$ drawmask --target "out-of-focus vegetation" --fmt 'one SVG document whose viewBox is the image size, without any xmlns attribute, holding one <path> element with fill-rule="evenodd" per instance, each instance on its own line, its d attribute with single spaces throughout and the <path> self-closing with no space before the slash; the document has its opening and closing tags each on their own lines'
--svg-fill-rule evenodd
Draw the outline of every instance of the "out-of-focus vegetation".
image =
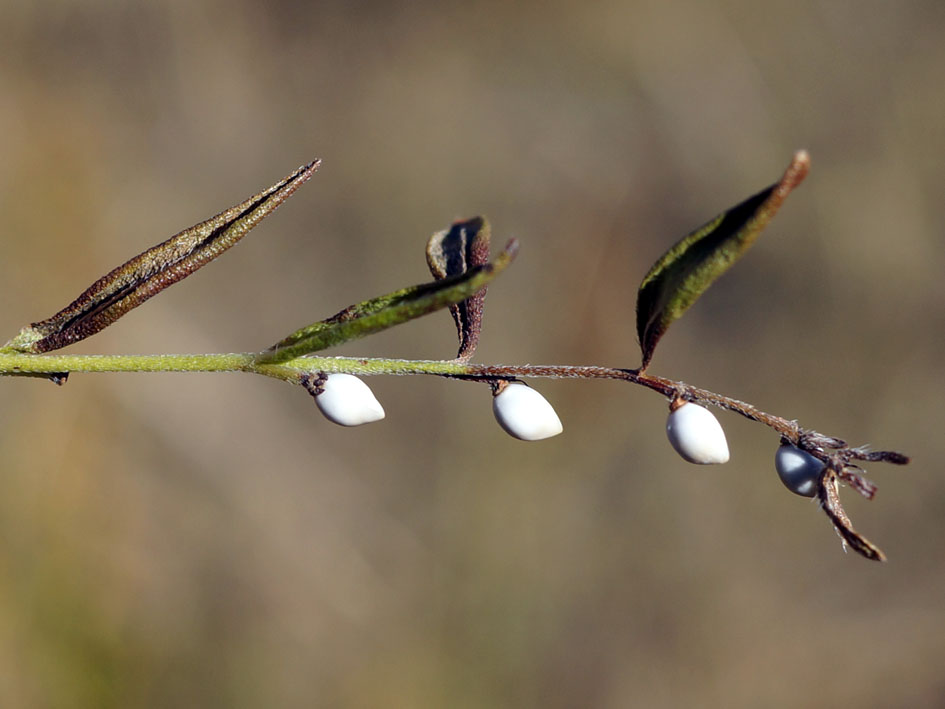
<svg viewBox="0 0 945 709">
<path fill-rule="evenodd" d="M 55 311 L 109 267 L 270 183 L 316 155 L 325 161 L 314 179 L 231 254 L 75 349 L 78 353 L 254 350 L 351 302 L 428 278 L 423 253 L 427 237 L 458 217 L 488 214 L 497 245 L 516 235 L 523 252 L 490 290 L 478 361 L 638 365 L 632 302 L 645 269 L 672 241 L 771 181 L 797 147 L 811 150 L 813 171 L 755 247 L 665 338 L 650 370 L 742 398 L 830 434 L 904 450 L 915 457 L 909 468 L 872 467 L 881 491 L 873 504 L 845 495 L 854 523 L 891 556 L 884 566 L 842 553 L 836 536 L 813 505 L 784 491 L 772 467 L 776 438 L 764 428 L 724 415 L 733 461 L 709 470 L 682 463 L 664 439 L 665 403 L 652 393 L 611 382 L 539 382 L 565 422 L 565 435 L 533 446 L 511 440 L 492 421 L 488 388 L 459 382 L 394 378 L 371 381 L 389 416 L 374 426 L 347 431 L 325 423 L 304 391 L 240 375 L 75 375 L 63 389 L 36 380 L 0 380 L 0 703 L 3 707 L 514 706 L 931 706 L 945 699 L 940 659 L 945 655 L 943 420 L 945 303 L 943 234 L 945 10 L 940 2 L 410 3 L 121 3 L 61 0 L 5 3 L 0 31 L 0 338 Z M 339 351 L 372 355 L 450 357 L 456 348 L 450 316 L 439 313 Z"/>
</svg>

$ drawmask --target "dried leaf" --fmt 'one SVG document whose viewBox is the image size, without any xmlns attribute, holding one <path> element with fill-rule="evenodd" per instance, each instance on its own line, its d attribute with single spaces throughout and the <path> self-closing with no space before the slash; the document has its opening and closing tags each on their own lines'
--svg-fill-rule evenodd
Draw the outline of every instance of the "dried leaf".
<svg viewBox="0 0 945 709">
<path fill-rule="evenodd" d="M 460 275 L 402 289 L 346 308 L 330 318 L 315 323 L 299 330 L 269 348 L 256 359 L 256 363 L 280 363 L 375 333 L 465 300 L 481 290 L 510 264 L 518 250 L 517 242 L 513 239 L 493 262 L 473 267 Z"/>
<path fill-rule="evenodd" d="M 844 543 L 866 558 L 875 561 L 885 561 L 886 557 L 883 552 L 855 530 L 839 501 L 837 473 L 829 468 L 821 482 L 818 492 L 818 497 L 822 507 L 833 524 Z"/>
<path fill-rule="evenodd" d="M 464 274 L 470 269 L 487 263 L 489 256 L 490 230 L 488 222 L 483 217 L 476 217 L 468 220 L 455 222 L 449 229 L 435 233 L 428 242 L 426 253 L 429 268 L 437 280 Z M 477 346 L 481 330 L 483 307 L 486 292 L 485 288 L 462 302 L 449 306 L 456 325 L 459 339 L 458 359 L 468 360 L 472 357 Z"/>
<path fill-rule="evenodd" d="M 852 451 L 854 459 L 875 462 L 884 462 L 897 465 L 905 465 L 910 462 L 910 458 L 905 454 L 895 451 L 870 451 L 854 449 Z"/>
<path fill-rule="evenodd" d="M 5 346 L 19 352 L 41 353 L 59 349 L 95 334 L 164 289 L 188 276 L 214 259 L 236 243 L 265 217 L 269 215 L 315 172 L 320 161 L 316 160 L 301 167 L 271 187 L 205 221 L 187 229 L 131 259 L 95 282 L 72 303 L 52 317 L 24 328 Z"/>
<path fill-rule="evenodd" d="M 848 465 L 838 472 L 839 479 L 844 482 L 866 499 L 871 500 L 874 498 L 878 489 L 876 484 L 866 478 L 862 474 L 862 469 L 857 466 Z"/>
<path fill-rule="evenodd" d="M 809 155 L 801 150 L 796 155 L 780 181 L 718 216 L 671 247 L 653 266 L 643 280 L 639 289 L 637 303 L 637 331 L 643 357 L 641 371 L 647 367 L 658 342 L 672 322 L 679 318 L 717 278 L 733 265 L 754 241 L 776 212 L 790 192 L 803 180 L 809 169 Z"/>
</svg>

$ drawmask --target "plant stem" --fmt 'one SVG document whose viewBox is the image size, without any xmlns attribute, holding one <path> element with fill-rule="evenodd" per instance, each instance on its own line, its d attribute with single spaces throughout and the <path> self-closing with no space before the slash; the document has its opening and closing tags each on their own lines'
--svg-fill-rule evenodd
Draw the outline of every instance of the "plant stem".
<svg viewBox="0 0 945 709">
<path fill-rule="evenodd" d="M 304 356 L 276 364 L 258 362 L 258 353 L 133 355 L 68 355 L 54 354 L 40 355 L 6 352 L 0 352 L 0 375 L 85 372 L 244 372 L 260 374 L 298 384 L 301 374 L 311 374 L 323 371 L 365 375 L 434 375 L 460 379 L 484 381 L 520 378 L 550 378 L 613 379 L 626 381 L 649 388 L 669 398 L 681 398 L 726 409 L 767 425 L 796 443 L 799 430 L 794 422 L 764 412 L 749 404 L 680 382 L 627 369 L 596 366 L 552 365 L 483 365 L 454 360 L 409 360 L 399 359 Z"/>
<path fill-rule="evenodd" d="M 445 360 L 407 360 L 399 359 L 303 356 L 277 363 L 266 362 L 267 353 L 133 355 L 40 355 L 17 352 L 8 347 L 0 347 L 0 376 L 45 376 L 61 384 L 69 372 L 244 372 L 259 374 L 302 385 L 319 373 L 342 373 L 366 375 L 431 375 L 472 381 L 491 382 L 520 378 L 549 378 L 612 379 L 630 382 L 653 390 L 673 401 L 680 399 L 720 407 L 766 425 L 795 445 L 821 460 L 826 468 L 819 482 L 818 498 L 844 542 L 869 559 L 881 560 L 885 558 L 882 552 L 854 530 L 838 500 L 836 488 L 838 480 L 845 481 L 870 500 L 877 488 L 857 472 L 860 468 L 856 463 L 863 460 L 876 460 L 899 464 L 908 463 L 908 457 L 900 453 L 849 447 L 841 440 L 800 428 L 796 422 L 764 412 L 749 404 L 680 382 L 647 374 L 638 370 L 595 366 L 551 365 L 488 365 L 472 364 L 463 359 Z"/>
<path fill-rule="evenodd" d="M 53 354 L 39 355 L 20 353 L 0 352 L 0 375 L 15 375 L 23 373 L 117 372 L 203 372 L 240 371 L 252 364 L 253 354 L 197 354 L 175 355 L 69 355 Z"/>
</svg>

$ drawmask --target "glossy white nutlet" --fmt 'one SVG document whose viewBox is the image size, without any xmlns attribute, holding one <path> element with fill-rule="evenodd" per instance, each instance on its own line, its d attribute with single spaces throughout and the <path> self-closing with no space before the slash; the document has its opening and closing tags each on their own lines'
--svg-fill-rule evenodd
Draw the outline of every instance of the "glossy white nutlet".
<svg viewBox="0 0 945 709">
<path fill-rule="evenodd" d="M 788 443 L 779 446 L 775 456 L 775 466 L 782 483 L 790 490 L 796 494 L 808 497 L 813 497 L 817 495 L 819 480 L 825 467 L 824 463 L 812 455 Z"/>
<path fill-rule="evenodd" d="M 715 416 L 705 408 L 690 402 L 685 402 L 669 414 L 666 427 L 669 440 L 675 450 L 687 461 L 696 464 L 719 464 L 727 462 L 730 456 L 724 431 Z"/>
<path fill-rule="evenodd" d="M 530 441 L 542 440 L 560 434 L 563 429 L 561 422 L 553 408 L 543 396 L 535 390 L 521 382 L 510 382 L 502 391 L 493 398 L 493 410 L 496 420 L 504 430 L 512 436 L 521 440 Z"/>
<path fill-rule="evenodd" d="M 385 417 L 385 412 L 369 387 L 361 380 L 353 375 L 342 373 L 331 373 L 321 386 L 322 391 L 315 396 L 316 404 L 325 417 L 337 424 L 344 426 L 356 426 L 381 420 Z"/>
</svg>

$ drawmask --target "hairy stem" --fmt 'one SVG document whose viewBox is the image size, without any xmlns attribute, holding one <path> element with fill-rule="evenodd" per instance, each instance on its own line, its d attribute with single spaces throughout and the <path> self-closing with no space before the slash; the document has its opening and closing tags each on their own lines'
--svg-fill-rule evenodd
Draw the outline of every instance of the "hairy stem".
<svg viewBox="0 0 945 709">
<path fill-rule="evenodd" d="M 22 375 L 48 373 L 94 372 L 221 372 L 236 371 L 260 374 L 297 383 L 301 375 L 322 371 L 366 375 L 434 375 L 467 380 L 490 381 L 519 378 L 548 378 L 613 379 L 626 381 L 646 387 L 670 398 L 682 397 L 687 400 L 716 406 L 765 424 L 796 443 L 799 429 L 794 422 L 764 412 L 749 404 L 680 382 L 628 369 L 593 366 L 555 365 L 484 365 L 468 363 L 458 360 L 409 360 L 397 359 L 305 356 L 274 364 L 259 360 L 259 353 L 134 355 L 37 355 L 21 353 L 0 352 L 0 375 Z"/>
</svg>

